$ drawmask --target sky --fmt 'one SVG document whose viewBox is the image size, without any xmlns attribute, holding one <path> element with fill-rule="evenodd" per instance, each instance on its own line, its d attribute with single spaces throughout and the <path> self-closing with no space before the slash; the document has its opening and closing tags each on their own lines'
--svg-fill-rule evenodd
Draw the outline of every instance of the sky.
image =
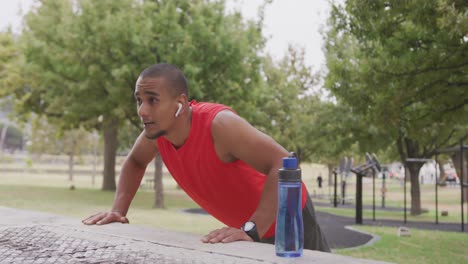
<svg viewBox="0 0 468 264">
<path fill-rule="evenodd" d="M 304 48 L 306 53 L 306 63 L 316 71 L 322 69 L 324 63 L 324 55 L 322 49 L 323 42 L 320 30 L 324 27 L 330 8 L 328 0 L 274 0 L 265 10 L 264 33 L 268 39 L 266 49 L 275 59 L 280 59 L 286 53 L 288 45 L 291 44 Z M 23 14 L 27 12 L 33 4 L 35 0 L 0 0 L 0 30 L 5 30 L 10 24 L 14 31 L 18 32 L 21 27 L 21 20 L 20 9 Z M 257 19 L 257 10 L 264 0 L 227 0 L 227 6 L 228 10 L 235 8 L 240 9 L 244 17 L 250 19 Z"/>
<path fill-rule="evenodd" d="M 320 69 L 324 62 L 324 55 L 322 49 L 323 41 L 320 31 L 325 26 L 330 8 L 328 0 L 275 0 L 265 9 L 264 33 L 268 40 L 266 47 L 268 52 L 273 55 L 277 60 L 283 57 L 287 50 L 289 44 L 297 45 L 305 49 L 306 53 L 306 62 L 316 70 Z M 227 1 L 228 8 L 235 7 L 240 8 L 244 17 L 251 19 L 256 19 L 258 7 L 262 4 L 263 0 L 233 0 Z"/>
</svg>

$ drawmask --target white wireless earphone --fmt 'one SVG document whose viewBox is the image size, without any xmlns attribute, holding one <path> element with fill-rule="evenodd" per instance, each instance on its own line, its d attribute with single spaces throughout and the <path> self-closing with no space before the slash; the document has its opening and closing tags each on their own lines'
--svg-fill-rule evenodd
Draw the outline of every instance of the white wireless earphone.
<svg viewBox="0 0 468 264">
<path fill-rule="evenodd" d="M 175 114 L 175 117 L 178 117 L 180 113 L 180 112 L 182 109 L 182 104 L 180 103 L 178 103 L 178 108 Z"/>
</svg>

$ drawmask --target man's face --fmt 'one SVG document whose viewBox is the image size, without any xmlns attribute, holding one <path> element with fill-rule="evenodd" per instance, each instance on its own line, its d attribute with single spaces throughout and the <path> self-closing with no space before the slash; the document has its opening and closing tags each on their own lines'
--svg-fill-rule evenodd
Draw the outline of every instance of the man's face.
<svg viewBox="0 0 468 264">
<path fill-rule="evenodd" d="M 177 98 L 171 95 L 169 92 L 168 82 L 163 78 L 147 78 L 141 79 L 140 77 L 137 81 L 134 95 L 137 102 L 137 112 L 144 126 L 146 137 L 150 139 L 155 139 L 166 134 L 169 129 L 173 126 L 175 119 L 174 114 L 177 109 Z"/>
</svg>

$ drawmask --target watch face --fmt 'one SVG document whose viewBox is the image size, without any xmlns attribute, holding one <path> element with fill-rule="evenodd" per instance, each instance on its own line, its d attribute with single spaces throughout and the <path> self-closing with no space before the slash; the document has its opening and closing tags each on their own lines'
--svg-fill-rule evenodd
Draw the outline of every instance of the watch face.
<svg viewBox="0 0 468 264">
<path fill-rule="evenodd" d="M 246 222 L 243 227 L 243 231 L 249 232 L 251 230 L 255 227 L 255 223 L 250 221 L 248 222 Z"/>
</svg>

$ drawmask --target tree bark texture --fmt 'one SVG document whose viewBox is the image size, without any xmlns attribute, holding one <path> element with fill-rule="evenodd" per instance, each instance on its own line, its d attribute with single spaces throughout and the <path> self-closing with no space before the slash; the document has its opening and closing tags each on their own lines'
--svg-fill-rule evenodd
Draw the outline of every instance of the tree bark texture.
<svg viewBox="0 0 468 264">
<path fill-rule="evenodd" d="M 6 124 L 5 124 L 2 129 L 1 133 L 0 134 L 0 153 L 3 153 L 4 144 L 6 140 L 6 137 L 8 129 L 8 125 Z"/>
<path fill-rule="evenodd" d="M 451 156 L 452 161 L 454 165 L 456 172 L 459 178 L 460 184 L 467 183 L 468 183 L 467 160 L 468 152 L 463 153 L 463 176 L 461 173 L 461 168 L 462 164 L 461 159 L 461 153 L 459 150 L 458 152 L 454 152 Z M 463 198 L 464 202 L 468 202 L 468 188 L 464 188 L 464 194 Z"/>
<path fill-rule="evenodd" d="M 155 195 L 154 208 L 165 208 L 164 201 L 164 195 L 163 190 L 164 192 L 162 176 L 163 178 L 163 169 L 162 171 L 163 164 L 161 156 L 160 157 L 159 151 L 156 155 L 154 163 L 155 165 L 154 180 L 154 184 L 153 189 L 154 187 Z"/>
<path fill-rule="evenodd" d="M 441 159 L 440 161 L 440 157 L 436 162 L 437 162 L 439 170 L 439 173 L 437 175 L 436 182 L 437 184 L 441 184 L 445 182 L 445 179 L 443 182 L 442 180 L 445 174 L 444 162 L 443 163 Z"/>
<path fill-rule="evenodd" d="M 114 119 L 110 119 L 110 120 L 104 122 L 104 162 L 103 181 L 102 190 L 116 191 L 115 171 L 116 155 L 118 145 L 118 121 Z"/>
<path fill-rule="evenodd" d="M 334 182 L 333 169 L 333 164 L 327 164 L 328 170 L 328 186 L 333 186 Z"/>
<path fill-rule="evenodd" d="M 419 179 L 419 173 L 421 166 L 422 168 L 423 163 L 419 162 L 410 162 L 412 163 L 407 163 L 407 170 L 409 173 L 409 177 L 411 185 L 410 189 L 411 197 L 411 215 L 418 215 L 422 213 L 421 202 L 420 196 L 421 198 Z"/>
<path fill-rule="evenodd" d="M 428 158 L 423 155 L 419 153 L 419 146 L 417 141 L 409 139 L 401 135 L 400 136 L 397 141 L 397 148 L 402 162 L 405 166 L 405 170 L 406 176 L 409 180 L 411 184 L 410 188 L 411 200 L 411 215 L 418 215 L 422 213 L 421 206 L 421 197 L 419 179 L 419 171 L 423 164 L 422 162 L 406 162 L 406 158 Z"/>
<path fill-rule="evenodd" d="M 72 151 L 70 151 L 69 156 L 69 184 L 70 189 L 74 189 L 75 188 L 74 183 L 74 157 L 75 155 L 74 146 L 72 146 Z"/>
</svg>

